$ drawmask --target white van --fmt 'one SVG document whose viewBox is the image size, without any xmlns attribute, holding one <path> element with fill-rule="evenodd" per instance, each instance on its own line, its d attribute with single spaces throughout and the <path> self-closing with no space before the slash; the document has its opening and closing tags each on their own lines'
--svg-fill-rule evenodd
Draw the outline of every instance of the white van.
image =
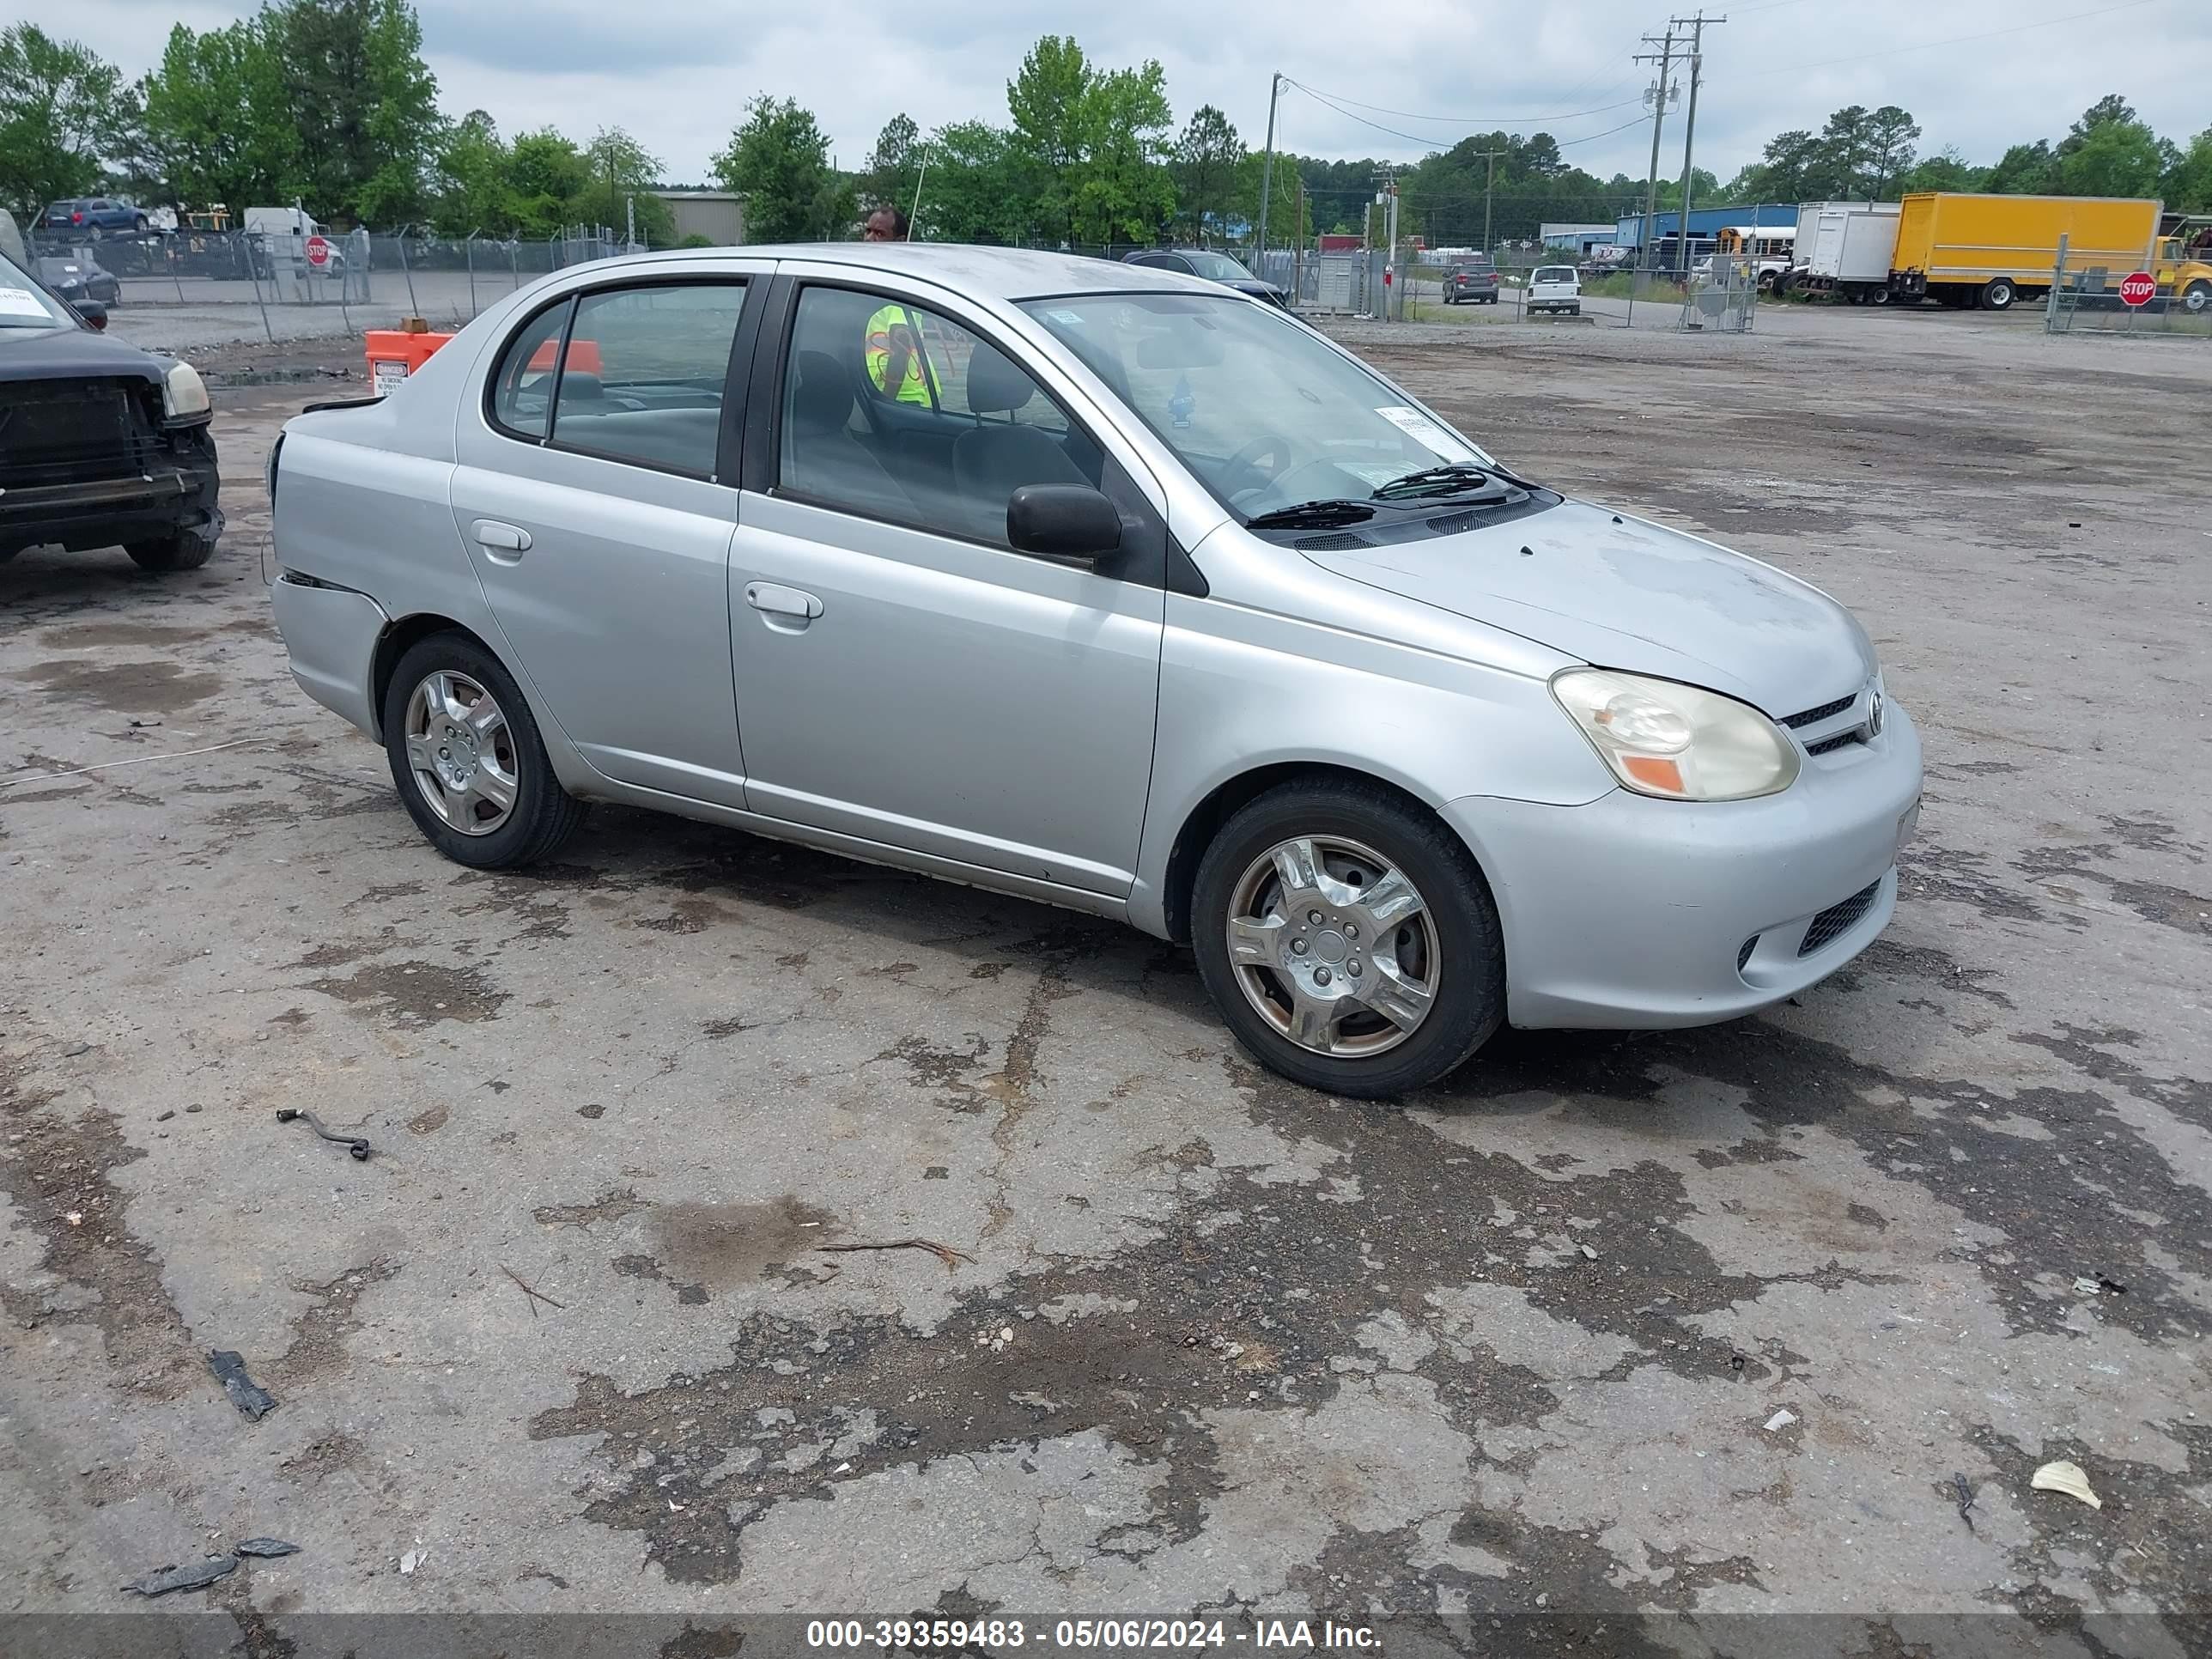
<svg viewBox="0 0 2212 1659">
<path fill-rule="evenodd" d="M 1526 293 L 1524 309 L 1527 313 L 1546 313 L 1555 314 L 1580 315 L 1579 276 L 1573 266 L 1563 264 L 1539 266 L 1531 272 Z"/>
</svg>

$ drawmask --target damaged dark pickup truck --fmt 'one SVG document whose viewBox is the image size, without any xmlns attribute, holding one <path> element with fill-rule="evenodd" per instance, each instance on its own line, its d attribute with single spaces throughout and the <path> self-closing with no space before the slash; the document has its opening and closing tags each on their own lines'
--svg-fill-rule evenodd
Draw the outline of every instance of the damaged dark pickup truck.
<svg viewBox="0 0 2212 1659">
<path fill-rule="evenodd" d="M 207 562 L 222 532 L 218 472 L 206 387 L 190 365 L 104 337 L 82 314 L 0 252 L 0 562 L 30 546 L 54 543 L 71 550 L 119 545 L 143 568 L 162 572 L 191 569 Z M 87 305 L 82 311 L 104 321 L 104 308 Z"/>
</svg>

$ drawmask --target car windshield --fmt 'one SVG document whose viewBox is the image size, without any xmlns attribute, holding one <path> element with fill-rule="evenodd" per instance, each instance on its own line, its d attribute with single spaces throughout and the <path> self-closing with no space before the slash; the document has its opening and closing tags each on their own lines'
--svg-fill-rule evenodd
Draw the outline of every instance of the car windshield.
<svg viewBox="0 0 2212 1659">
<path fill-rule="evenodd" d="M 41 287 L 4 254 L 0 254 L 0 327 L 48 329 L 75 325 L 75 316 L 62 305 L 48 297 Z"/>
<path fill-rule="evenodd" d="M 1252 273 L 1237 260 L 1218 253 L 1194 250 L 1183 255 L 1197 276 L 1220 282 L 1253 281 Z"/>
<path fill-rule="evenodd" d="M 1146 293 L 1087 295 L 1026 302 L 1024 308 L 1098 375 L 1224 504 L 1247 520 L 1318 501 L 1367 501 L 1384 485 L 1449 464 L 1487 467 L 1490 458 L 1301 325 L 1274 309 L 1236 299 Z"/>
</svg>

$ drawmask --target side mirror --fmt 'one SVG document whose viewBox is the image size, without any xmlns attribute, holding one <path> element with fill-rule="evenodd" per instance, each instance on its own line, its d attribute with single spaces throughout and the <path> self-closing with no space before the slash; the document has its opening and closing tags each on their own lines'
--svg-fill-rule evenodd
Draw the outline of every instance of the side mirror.
<svg viewBox="0 0 2212 1659">
<path fill-rule="evenodd" d="M 105 331 L 108 321 L 108 307 L 104 302 L 88 299 L 71 302 L 72 307 L 88 325 L 95 331 Z"/>
<path fill-rule="evenodd" d="M 1119 512 L 1103 493 L 1085 484 L 1030 484 L 1015 489 L 1007 507 L 1007 538 L 1014 550 L 1045 556 L 1093 562 L 1120 549 L 1123 532 Z"/>
</svg>

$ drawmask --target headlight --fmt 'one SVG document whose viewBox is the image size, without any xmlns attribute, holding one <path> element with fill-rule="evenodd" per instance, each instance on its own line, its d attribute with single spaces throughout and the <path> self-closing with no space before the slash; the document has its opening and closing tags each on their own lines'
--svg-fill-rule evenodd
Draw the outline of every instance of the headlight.
<svg viewBox="0 0 2212 1659">
<path fill-rule="evenodd" d="M 1549 682 L 1553 696 L 1626 789 L 1650 796 L 1701 801 L 1734 800 L 1770 794 L 1786 788 L 1799 774 L 1799 753 L 1794 743 L 1763 713 L 1731 697 L 1679 683 L 1607 670 L 1578 668 L 1562 671 Z"/>
<path fill-rule="evenodd" d="M 209 412 L 210 407 L 210 398 L 204 380 L 188 363 L 176 362 L 168 370 L 163 380 L 162 388 L 165 415 L 172 419 Z"/>
</svg>

